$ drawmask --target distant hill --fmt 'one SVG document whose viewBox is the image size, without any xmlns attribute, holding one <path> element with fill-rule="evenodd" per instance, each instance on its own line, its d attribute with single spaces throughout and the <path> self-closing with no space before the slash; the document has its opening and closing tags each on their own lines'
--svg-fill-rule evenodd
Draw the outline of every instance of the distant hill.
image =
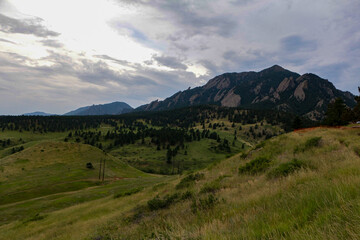
<svg viewBox="0 0 360 240">
<path fill-rule="evenodd" d="M 35 112 L 22 114 L 25 116 L 53 116 L 57 114 L 53 114 L 37 111 Z"/>
<path fill-rule="evenodd" d="M 309 73 L 302 75 L 285 69 L 277 65 L 275 65 L 267 69 L 257 72 L 227 73 L 218 76 L 210 80 L 203 86 L 181 91 L 162 101 L 157 100 L 145 105 L 139 107 L 135 110 L 145 111 L 162 110 L 187 106 L 203 104 L 212 104 L 230 107 L 243 107 L 257 109 L 274 109 L 294 113 L 302 116 L 306 116 L 313 120 L 317 120 L 322 119 L 326 111 L 328 103 L 338 97 L 342 98 L 347 105 L 351 107 L 355 106 L 354 96 L 349 92 L 344 92 L 335 88 L 332 83 L 314 74 Z"/>
<path fill-rule="evenodd" d="M 122 102 L 112 102 L 114 103 L 104 104 L 94 105 L 90 106 L 82 107 L 64 114 L 65 115 L 112 115 L 125 113 L 130 112 L 134 109 L 126 103 Z"/>
</svg>

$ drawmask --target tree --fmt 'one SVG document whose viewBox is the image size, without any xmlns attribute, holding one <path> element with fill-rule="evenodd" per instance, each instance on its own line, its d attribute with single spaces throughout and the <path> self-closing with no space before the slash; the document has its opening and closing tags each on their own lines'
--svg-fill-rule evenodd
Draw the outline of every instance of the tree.
<svg viewBox="0 0 360 240">
<path fill-rule="evenodd" d="M 168 148 L 166 159 L 166 163 L 170 164 L 172 163 L 171 159 L 172 161 L 173 154 L 173 150 L 172 152 L 171 148 Z"/>
<path fill-rule="evenodd" d="M 86 163 L 86 168 L 90 169 L 94 169 L 94 168 L 91 162 L 87 162 L 89 163 Z"/>
<path fill-rule="evenodd" d="M 325 121 L 324 119 L 324 124 L 330 126 L 339 126 L 348 124 L 348 123 L 351 119 L 351 112 L 346 106 L 341 98 L 336 98 L 334 102 L 329 104 L 328 107 L 326 114 Z"/>
<path fill-rule="evenodd" d="M 302 126 L 302 122 L 299 116 L 296 116 L 292 124 L 293 129 L 300 129 Z"/>
<path fill-rule="evenodd" d="M 357 104 L 354 108 L 353 110 L 355 121 L 359 121 L 360 119 L 360 95 L 359 96 L 355 96 L 355 101 L 356 99 Z M 358 87 L 358 90 L 360 94 L 360 88 L 360 87 Z"/>
</svg>

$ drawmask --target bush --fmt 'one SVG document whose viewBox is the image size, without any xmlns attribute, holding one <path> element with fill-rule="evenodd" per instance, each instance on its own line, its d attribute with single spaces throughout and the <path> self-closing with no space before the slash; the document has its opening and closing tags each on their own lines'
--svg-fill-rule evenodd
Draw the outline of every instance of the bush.
<svg viewBox="0 0 360 240">
<path fill-rule="evenodd" d="M 252 175 L 260 172 L 264 172 L 270 166 L 271 160 L 265 157 L 259 157 L 249 162 L 244 166 L 239 167 L 239 173 L 247 173 L 252 174 Z"/>
<path fill-rule="evenodd" d="M 267 176 L 270 178 L 272 178 L 285 177 L 294 172 L 297 171 L 303 167 L 304 167 L 304 163 L 303 162 L 296 159 L 294 159 L 289 162 L 281 164 L 276 168 L 270 171 Z"/>
<path fill-rule="evenodd" d="M 321 137 L 315 137 L 307 139 L 305 143 L 295 147 L 294 152 L 294 153 L 303 152 L 310 149 L 314 147 L 318 147 L 320 144 Z"/>
<path fill-rule="evenodd" d="M 192 212 L 194 213 L 200 210 L 208 210 L 212 208 L 217 204 L 219 203 L 219 202 L 218 198 L 213 195 L 214 194 L 209 194 L 207 197 L 198 199 L 194 199 L 192 203 L 191 208 Z"/>
<path fill-rule="evenodd" d="M 23 221 L 23 223 L 33 222 L 34 221 L 38 221 L 43 219 L 47 216 L 43 215 L 40 215 L 40 213 L 38 213 L 33 216 Z"/>
<path fill-rule="evenodd" d="M 306 148 L 315 147 L 319 146 L 320 141 L 322 137 L 314 137 L 309 139 L 305 142 L 305 146 Z"/>
<path fill-rule="evenodd" d="M 133 188 L 135 189 L 131 189 L 127 191 L 120 193 L 114 195 L 114 198 L 118 198 L 126 196 L 129 196 L 136 193 L 140 192 L 143 189 L 141 188 Z"/>
<path fill-rule="evenodd" d="M 258 149 L 263 148 L 265 145 L 265 141 L 263 141 L 255 146 L 255 150 Z"/>
<path fill-rule="evenodd" d="M 150 210 L 152 211 L 160 209 L 166 208 L 176 201 L 179 197 L 179 194 L 177 193 L 171 195 L 167 195 L 163 198 L 162 199 L 158 196 L 148 201 L 147 204 Z"/>
<path fill-rule="evenodd" d="M 181 200 L 186 200 L 194 197 L 194 196 L 193 192 L 189 191 L 184 192 L 181 196 Z"/>
<path fill-rule="evenodd" d="M 242 159 L 246 159 L 248 155 L 248 153 L 241 153 L 240 158 Z"/>
<path fill-rule="evenodd" d="M 189 187 L 195 184 L 195 182 L 205 178 L 203 173 L 197 173 L 195 174 L 191 174 L 182 179 L 179 184 L 176 185 L 176 189 L 180 189 Z"/>
<path fill-rule="evenodd" d="M 86 164 L 86 168 L 90 169 L 94 169 L 94 168 L 91 162 L 89 162 Z"/>
</svg>

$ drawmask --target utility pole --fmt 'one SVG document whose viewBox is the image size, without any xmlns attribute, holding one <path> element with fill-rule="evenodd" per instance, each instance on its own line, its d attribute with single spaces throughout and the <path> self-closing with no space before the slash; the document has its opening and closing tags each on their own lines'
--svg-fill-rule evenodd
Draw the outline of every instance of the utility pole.
<svg viewBox="0 0 360 240">
<path fill-rule="evenodd" d="M 104 181 L 105 169 L 105 160 L 104 158 L 103 165 L 103 170 L 102 181 Z"/>
<path fill-rule="evenodd" d="M 101 179 L 101 175 L 102 165 L 102 159 L 100 159 L 100 163 L 99 174 L 99 181 Z"/>
</svg>

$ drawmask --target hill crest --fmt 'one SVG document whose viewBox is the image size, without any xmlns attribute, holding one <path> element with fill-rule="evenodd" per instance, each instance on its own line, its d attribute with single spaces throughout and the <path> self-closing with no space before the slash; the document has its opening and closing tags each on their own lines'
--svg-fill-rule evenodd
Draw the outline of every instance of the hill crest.
<svg viewBox="0 0 360 240">
<path fill-rule="evenodd" d="M 83 115 L 81 116 L 90 115 L 113 115 L 125 113 L 132 111 L 133 109 L 131 106 L 124 102 L 111 102 L 113 103 L 93 105 L 82 107 L 64 114 L 65 115 Z"/>
</svg>

